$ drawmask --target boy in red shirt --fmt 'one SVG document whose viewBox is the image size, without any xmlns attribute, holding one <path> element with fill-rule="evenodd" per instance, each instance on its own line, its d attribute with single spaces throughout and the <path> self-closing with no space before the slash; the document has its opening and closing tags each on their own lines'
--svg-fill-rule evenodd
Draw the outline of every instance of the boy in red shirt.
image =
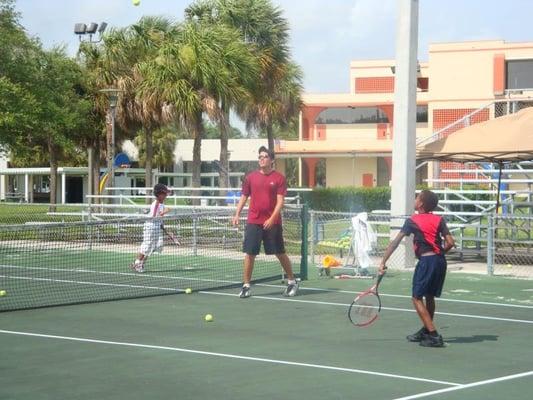
<svg viewBox="0 0 533 400">
<path fill-rule="evenodd" d="M 386 249 L 379 268 L 379 273 L 383 273 L 386 268 L 385 264 L 404 237 L 413 234 L 413 241 L 415 253 L 419 260 L 413 276 L 412 301 L 416 311 L 423 324 L 422 328 L 413 334 L 407 336 L 407 340 L 411 342 L 420 342 L 420 346 L 431 347 L 444 347 L 443 337 L 437 332 L 433 322 L 435 310 L 435 297 L 440 297 L 445 278 L 447 266 L 445 255 L 455 244 L 454 240 L 447 227 L 446 223 L 443 218 L 432 213 L 438 204 L 438 198 L 436 194 L 428 190 L 424 190 L 415 199 L 415 209 L 418 213 L 407 219 L 399 233 Z"/>
<path fill-rule="evenodd" d="M 243 298 L 251 297 L 250 284 L 255 259 L 260 251 L 261 243 L 263 243 L 266 254 L 275 254 L 282 266 L 288 278 L 288 285 L 282 295 L 290 297 L 297 295 L 298 285 L 293 273 L 290 259 L 285 252 L 284 241 L 282 232 L 281 211 L 283 207 L 287 189 L 285 177 L 271 168 L 274 160 L 274 152 L 261 145 L 258 159 L 259 169 L 250 173 L 246 176 L 242 186 L 242 193 L 232 222 L 236 227 L 239 222 L 240 214 L 249 197 L 251 197 L 246 226 L 243 247 L 244 257 L 243 286 L 239 296 Z"/>
</svg>

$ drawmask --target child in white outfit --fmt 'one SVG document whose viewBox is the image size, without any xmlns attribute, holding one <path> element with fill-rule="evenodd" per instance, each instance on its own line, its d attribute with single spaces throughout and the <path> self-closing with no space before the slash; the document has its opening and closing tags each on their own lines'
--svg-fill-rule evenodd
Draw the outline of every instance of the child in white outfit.
<svg viewBox="0 0 533 400">
<path fill-rule="evenodd" d="M 153 193 L 156 198 L 151 205 L 149 215 L 149 219 L 145 222 L 143 230 L 143 240 L 138 254 L 135 260 L 129 267 L 133 270 L 140 273 L 144 272 L 144 265 L 147 258 L 154 252 L 161 252 L 163 245 L 163 237 L 162 222 L 161 218 L 170 210 L 164 207 L 164 202 L 170 191 L 166 185 L 159 183 L 154 186 Z"/>
</svg>

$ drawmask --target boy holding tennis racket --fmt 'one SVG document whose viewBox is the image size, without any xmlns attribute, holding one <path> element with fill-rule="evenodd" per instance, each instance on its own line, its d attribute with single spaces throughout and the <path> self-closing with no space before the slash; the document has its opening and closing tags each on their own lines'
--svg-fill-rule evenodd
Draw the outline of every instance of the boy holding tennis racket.
<svg viewBox="0 0 533 400">
<path fill-rule="evenodd" d="M 143 229 L 143 241 L 138 254 L 135 260 L 130 266 L 130 268 L 137 272 L 142 273 L 145 271 L 144 266 L 147 258 L 154 252 L 161 252 L 163 245 L 163 230 L 161 217 L 162 217 L 170 210 L 164 207 L 164 202 L 170 191 L 165 184 L 157 183 L 153 189 L 153 193 L 156 199 L 151 203 L 148 219 L 145 223 Z"/>
<path fill-rule="evenodd" d="M 415 206 L 417 213 L 408 218 L 394 240 L 390 243 L 385 252 L 379 268 L 380 273 L 384 272 L 386 268 L 385 264 L 404 237 L 413 234 L 414 249 L 418 260 L 413 277 L 412 294 L 412 301 L 416 311 L 423 324 L 422 328 L 416 332 L 406 337 L 409 342 L 419 342 L 421 346 L 430 347 L 444 347 L 443 338 L 437 331 L 433 322 L 435 310 L 435 297 L 440 297 L 445 278 L 447 266 L 445 255 L 455 244 L 454 240 L 447 227 L 446 223 L 443 218 L 432 213 L 438 205 L 438 198 L 436 194 L 428 190 L 424 190 L 416 197 Z"/>
<path fill-rule="evenodd" d="M 282 295 L 290 297 L 297 295 L 298 285 L 293 273 L 290 259 L 285 252 L 281 218 L 281 212 L 287 191 L 287 184 L 284 176 L 272 168 L 275 156 L 273 151 L 261 146 L 258 152 L 258 159 L 259 169 L 252 172 L 246 176 L 242 186 L 242 194 L 232 221 L 234 227 L 239 224 L 240 214 L 249 197 L 251 197 L 246 226 L 243 247 L 244 257 L 243 285 L 239 297 L 244 298 L 251 297 L 250 285 L 255 259 L 260 252 L 261 242 L 263 244 L 266 254 L 275 254 L 278 259 L 288 278 L 288 285 Z"/>
</svg>

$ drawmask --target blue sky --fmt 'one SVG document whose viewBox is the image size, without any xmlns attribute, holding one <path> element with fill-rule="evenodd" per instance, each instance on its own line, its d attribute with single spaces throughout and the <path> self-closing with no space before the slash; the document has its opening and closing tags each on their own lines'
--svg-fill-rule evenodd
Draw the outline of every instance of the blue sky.
<svg viewBox="0 0 533 400">
<path fill-rule="evenodd" d="M 283 9 L 291 27 L 291 42 L 294 58 L 303 67 L 304 75 L 305 91 L 325 93 L 349 91 L 349 61 L 357 59 L 395 58 L 396 0 L 272 0 Z M 427 60 L 428 43 L 472 40 L 501 39 L 512 42 L 519 41 L 533 41 L 533 32 L 530 28 L 533 11 L 533 0 L 420 0 L 419 17 L 419 60 Z M 39 37 L 46 48 L 58 44 L 65 44 L 70 54 L 75 55 L 79 39 L 72 33 L 75 22 L 98 22 L 105 21 L 111 26 L 125 26 L 134 22 L 144 15 L 164 15 L 178 20 L 182 18 L 184 8 L 192 1 L 188 0 L 141 0 L 141 5 L 135 8 L 129 0 L 17 0 L 16 8 L 22 13 L 22 23 L 29 33 Z"/>
</svg>

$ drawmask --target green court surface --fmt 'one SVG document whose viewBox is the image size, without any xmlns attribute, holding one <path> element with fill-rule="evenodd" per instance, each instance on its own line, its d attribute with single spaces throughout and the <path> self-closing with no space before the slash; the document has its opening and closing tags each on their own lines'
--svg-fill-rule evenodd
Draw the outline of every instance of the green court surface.
<svg viewBox="0 0 533 400">
<path fill-rule="evenodd" d="M 381 399 L 530 399 L 533 388 L 533 281 L 505 279 L 455 273 L 449 273 L 442 299 L 437 302 L 436 323 L 446 342 L 446 348 L 425 348 L 405 340 L 405 335 L 418 329 L 420 324 L 409 299 L 410 274 L 390 271 L 381 285 L 383 308 L 380 318 L 368 328 L 355 328 L 347 321 L 346 310 L 355 293 L 372 285 L 370 279 L 314 279 L 303 282 L 299 296 L 290 299 L 280 296 L 283 287 L 279 280 L 254 286 L 251 299 L 238 299 L 235 288 L 135 299 L 0 313 L 0 399 Z M 214 314 L 214 322 L 203 321 L 206 313 Z"/>
</svg>

